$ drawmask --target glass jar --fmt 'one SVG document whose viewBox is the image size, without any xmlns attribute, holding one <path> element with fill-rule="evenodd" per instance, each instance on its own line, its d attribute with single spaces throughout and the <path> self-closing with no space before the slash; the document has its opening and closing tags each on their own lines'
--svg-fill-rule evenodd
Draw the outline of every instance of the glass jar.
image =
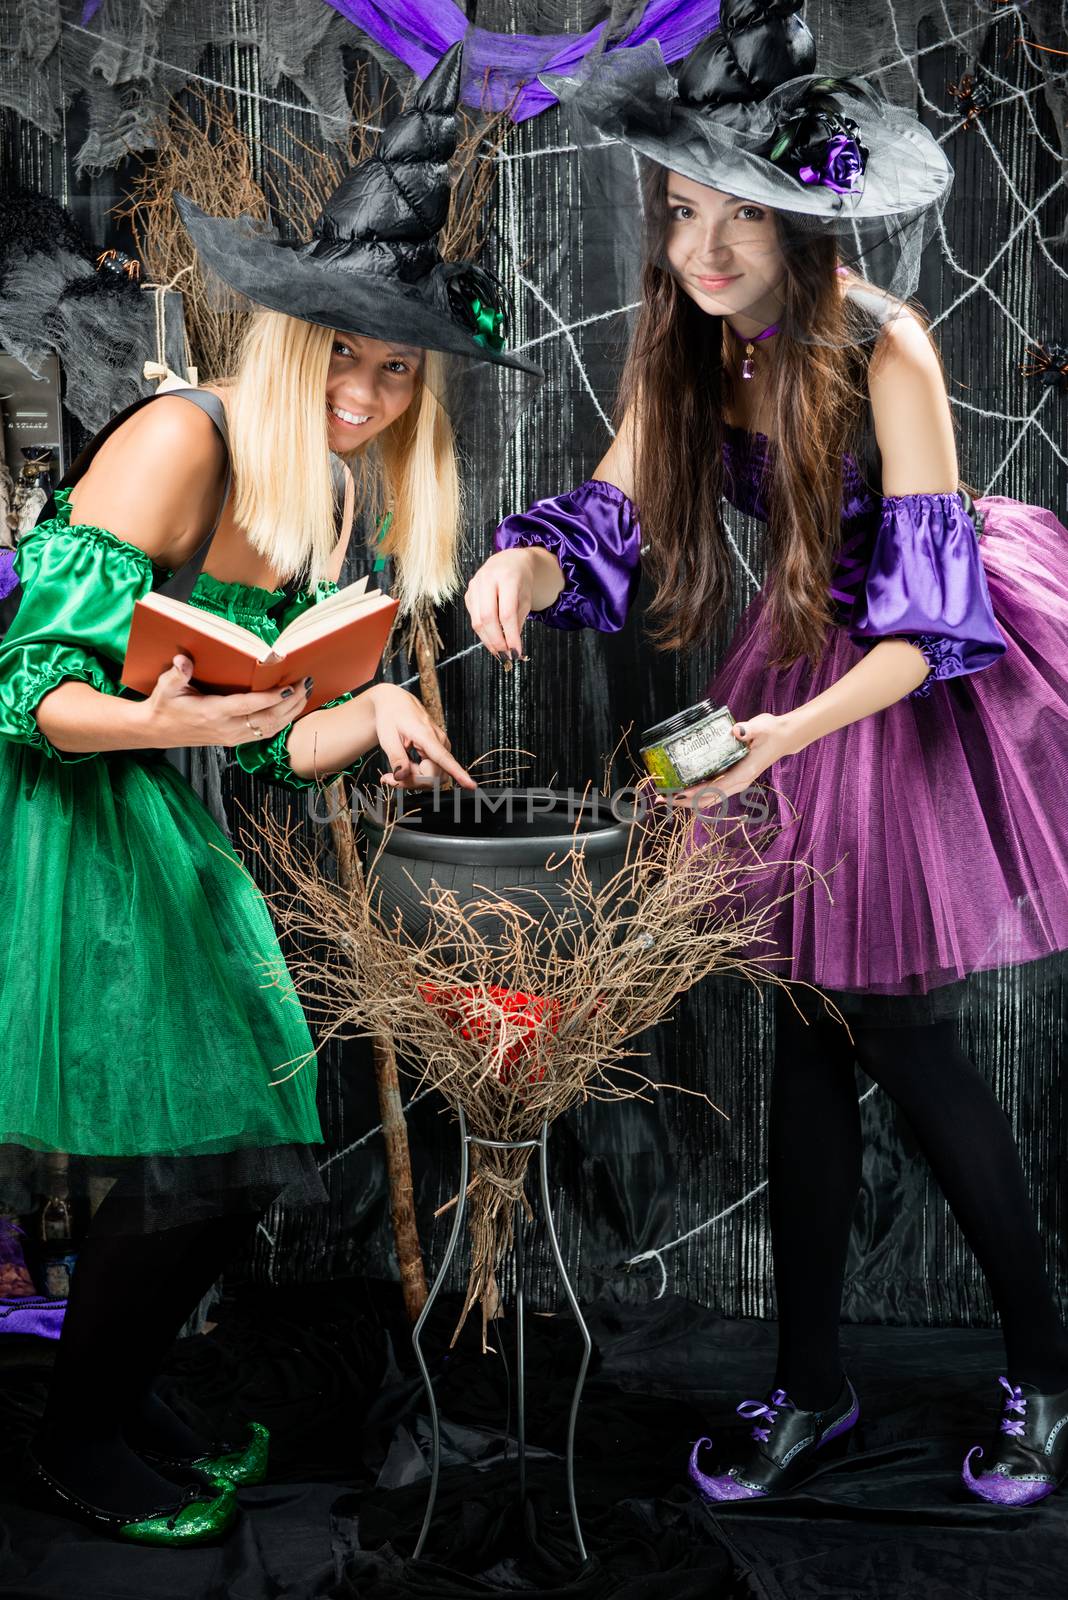
<svg viewBox="0 0 1068 1600">
<path fill-rule="evenodd" d="M 643 734 L 640 752 L 644 763 L 660 790 L 684 788 L 711 778 L 734 765 L 748 753 L 748 746 L 730 733 L 735 720 L 727 706 L 714 707 L 710 701 L 704 700 L 654 726 Z"/>
</svg>

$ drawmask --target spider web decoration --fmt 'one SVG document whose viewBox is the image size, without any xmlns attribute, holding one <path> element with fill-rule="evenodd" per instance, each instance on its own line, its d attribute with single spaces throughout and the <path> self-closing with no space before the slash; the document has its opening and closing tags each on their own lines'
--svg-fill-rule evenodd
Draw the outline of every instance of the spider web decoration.
<svg viewBox="0 0 1068 1600">
<path fill-rule="evenodd" d="M 915 106 L 956 167 L 955 187 L 936 243 L 927 252 L 919 292 L 943 355 L 959 434 L 963 477 L 981 490 L 1047 506 L 1065 520 L 1068 411 L 1059 389 L 1027 382 L 1019 367 L 1030 348 L 1063 335 L 1068 304 L 1065 70 L 1068 60 L 1035 48 L 1035 26 L 1047 43 L 1068 46 L 1063 9 L 908 3 L 885 10 L 810 4 L 807 13 L 823 61 L 874 75 L 895 102 Z M 730 1131 L 702 1126 L 689 1108 L 672 1105 L 614 1113 L 618 1149 L 636 1147 L 643 1115 L 676 1159 L 656 1167 L 671 1196 L 672 1223 L 651 1200 L 640 1221 L 647 1234 L 641 1248 L 620 1251 L 646 1293 L 682 1292 L 735 1315 L 769 1315 L 773 1309 L 770 1250 L 764 1215 L 764 1081 L 773 1056 L 770 1017 L 751 997 L 710 989 L 687 1004 L 677 1024 L 656 1040 L 664 1078 L 706 1088 L 734 1119 Z M 502 512 L 583 479 L 603 454 L 630 306 L 612 291 L 610 217 L 575 214 L 580 185 L 577 156 L 544 115 L 512 145 L 499 181 L 503 268 L 521 281 L 522 343 L 550 372 L 542 411 L 527 422 L 532 442 L 502 500 Z M 686 664 L 648 659 L 634 623 L 617 637 L 535 631 L 530 677 L 503 690 L 501 738 L 540 753 L 538 779 L 574 770 L 575 733 L 537 703 L 540 685 L 558 684 L 561 704 L 582 706 L 589 773 L 627 715 L 638 729 L 699 697 L 712 669 L 708 653 Z M 991 1312 L 982 1280 L 921 1161 L 905 1162 L 898 1182 L 869 1157 L 865 1206 L 869 1235 L 855 1237 L 844 1313 L 862 1320 L 887 1318 L 878 1278 L 896 1253 L 903 1315 L 940 1321 L 989 1321 Z M 982 975 L 972 980 L 963 1041 L 1013 1113 L 1040 1216 L 1052 1223 L 1052 1269 L 1068 1288 L 1055 1218 L 1064 1214 L 1065 1181 L 1050 1155 L 1065 1142 L 1041 1126 L 1063 997 L 1064 962 Z M 762 581 L 763 527 L 731 513 L 738 582 L 734 621 Z M 869 1150 L 897 1144 L 892 1107 L 860 1082 Z M 597 1223 L 592 1207 L 584 1219 L 565 1217 L 569 1268 L 580 1273 Z M 613 1134 L 588 1117 L 576 1137 L 586 1150 L 610 1151 Z M 1016 1057 L 1022 1040 L 1033 1039 L 1046 1067 Z M 920 1213 L 928 1218 L 923 1252 L 907 1239 Z M 466 670 L 464 699 L 478 696 L 479 663 Z M 556 168 L 551 189 L 535 175 L 546 161 Z M 626 1177 L 612 1185 L 625 1216 Z M 970 74 L 966 104 L 952 92 Z"/>
<path fill-rule="evenodd" d="M 811 0 L 807 14 L 824 63 L 875 75 L 895 102 L 916 107 L 951 159 L 957 177 L 941 231 L 927 253 L 919 291 L 942 352 L 959 433 L 962 475 L 979 490 L 1045 506 L 1067 521 L 1068 394 L 1020 368 L 1068 341 L 1068 54 L 1065 0 L 893 0 L 885 7 Z M 702 1115 L 685 1098 L 576 1112 L 554 1135 L 552 1180 L 561 1197 L 558 1227 L 569 1270 L 587 1297 L 608 1279 L 621 1297 L 685 1294 L 734 1316 L 773 1313 L 770 1251 L 763 1206 L 765 1086 L 774 1053 L 769 1014 L 754 992 L 706 986 L 649 1043 L 651 1076 L 700 1088 L 731 1114 L 729 1125 Z M 165 96 L 190 79 L 227 86 L 251 139 L 284 148 L 288 136 L 330 138 L 345 113 L 345 59 L 357 36 L 323 0 L 236 0 L 210 7 L 187 0 L 108 0 L 83 29 L 80 3 L 32 0 L 0 54 L 4 171 L 68 203 L 94 241 L 129 246 L 105 235 L 127 151 L 147 150 L 151 120 Z M 544 364 L 549 381 L 511 443 L 497 504 L 500 515 L 584 480 L 604 452 L 628 326 L 627 277 L 608 212 L 582 212 L 579 159 L 554 109 L 515 129 L 500 156 L 489 264 L 515 284 L 518 320 L 512 342 Z M 472 640 L 459 604 L 441 613 L 441 681 L 454 748 L 464 756 L 505 746 L 537 752 L 519 781 L 576 783 L 599 773 L 624 724 L 640 729 L 699 697 L 711 673 L 712 648 L 685 660 L 652 652 L 636 617 L 616 636 L 528 628 L 529 663 L 506 677 Z M 857 1084 L 867 1138 L 863 1201 L 851 1251 L 844 1315 L 858 1320 L 989 1324 L 994 1316 L 980 1275 L 907 1138 L 904 1156 L 891 1107 L 865 1081 Z M 1063 1221 L 1068 1212 L 1068 1168 L 1050 1154 L 1068 1149 L 1068 1113 L 1054 1089 L 1064 1070 L 1065 963 L 1059 959 L 1025 969 L 992 971 L 972 979 L 961 1042 L 990 1077 L 1013 1122 L 1060 1294 L 1068 1293 Z M 324 1052 L 320 1064 L 330 1206 L 314 1217 L 276 1211 L 264 1220 L 253 1271 L 279 1281 L 358 1271 L 388 1274 L 390 1245 L 370 1067 L 358 1045 Z M 448 1218 L 430 1226 L 432 1212 L 451 1198 L 456 1154 L 433 1097 L 414 1096 L 408 1112 L 429 1270 L 444 1248 Z M 636 7 L 563 0 L 479 0 L 480 27 L 528 32 L 583 31 L 610 14 L 620 29 Z M 730 523 L 738 577 L 734 621 L 761 582 L 763 528 L 734 513 Z M 527 1253 L 531 1303 L 553 1304 L 555 1291 L 540 1248 Z M 263 795 L 232 769 L 223 775 L 228 802 L 258 810 Z M 471 530 L 470 571 L 490 549 L 491 524 Z M 376 49 L 372 53 L 403 88 L 409 76 Z"/>
</svg>

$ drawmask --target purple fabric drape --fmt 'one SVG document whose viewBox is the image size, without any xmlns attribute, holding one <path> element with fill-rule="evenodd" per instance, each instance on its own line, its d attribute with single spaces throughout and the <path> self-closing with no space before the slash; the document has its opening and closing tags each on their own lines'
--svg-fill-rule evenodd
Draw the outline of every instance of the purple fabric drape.
<svg viewBox="0 0 1068 1600">
<path fill-rule="evenodd" d="M 605 23 L 581 35 L 539 35 L 496 33 L 470 26 L 455 0 L 327 0 L 330 5 L 423 78 L 450 45 L 464 38 L 465 100 L 503 110 L 512 100 L 511 117 L 516 122 L 527 120 L 555 103 L 555 97 L 535 79 L 538 71 L 571 72 L 598 43 Z M 650 0 L 637 27 L 619 43 L 630 47 L 657 38 L 666 62 L 681 59 L 718 24 L 719 0 Z"/>
<path fill-rule="evenodd" d="M 496 33 L 470 26 L 455 0 L 326 0 L 334 8 L 423 79 L 448 48 L 458 40 L 465 38 L 465 101 L 499 110 L 510 105 L 513 122 L 528 120 L 557 102 L 554 96 L 536 80 L 540 71 L 569 73 L 600 41 L 605 22 L 584 34 L 541 35 Z M 632 46 L 657 39 L 666 62 L 679 61 L 718 25 L 719 0 L 650 0 L 637 27 L 618 44 Z M 85 0 L 81 25 L 86 27 L 99 10 L 103 0 Z"/>
</svg>

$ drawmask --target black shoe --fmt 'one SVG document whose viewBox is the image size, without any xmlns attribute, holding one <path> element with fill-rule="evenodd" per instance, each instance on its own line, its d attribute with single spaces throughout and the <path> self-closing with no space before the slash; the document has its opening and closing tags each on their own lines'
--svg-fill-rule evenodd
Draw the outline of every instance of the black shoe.
<svg viewBox="0 0 1068 1600">
<path fill-rule="evenodd" d="M 971 1470 L 972 1456 L 985 1456 L 981 1446 L 972 1447 L 965 1459 L 961 1475 L 969 1491 L 988 1502 L 1008 1506 L 1028 1506 L 1048 1497 L 1068 1476 L 1068 1389 L 1045 1394 L 1032 1385 L 1012 1385 L 1004 1375 L 998 1379 L 1007 1395 L 999 1428 L 989 1454 L 989 1464 L 977 1477 Z"/>
<path fill-rule="evenodd" d="M 829 1442 L 847 1433 L 859 1418 L 859 1402 L 851 1384 L 847 1378 L 835 1403 L 821 1412 L 796 1408 L 783 1389 L 774 1390 L 764 1402 L 744 1401 L 737 1408 L 738 1414 L 755 1423 L 751 1433 L 752 1444 L 746 1448 L 739 1461 L 714 1477 L 704 1474 L 697 1465 L 701 1447 L 712 1443 L 707 1437 L 696 1441 L 689 1460 L 689 1475 L 704 1496 L 717 1501 L 751 1499 L 781 1492 L 793 1488 L 822 1469 L 826 1462 L 816 1455 Z"/>
<path fill-rule="evenodd" d="M 136 1544 L 173 1547 L 199 1545 L 218 1541 L 232 1528 L 237 1514 L 236 1492 L 232 1486 L 214 1482 L 207 1488 L 195 1481 L 176 1489 L 174 1502 L 137 1516 L 127 1516 L 95 1506 L 70 1492 L 29 1453 L 26 1462 L 26 1496 L 39 1508 L 78 1522 L 112 1538 Z"/>
</svg>

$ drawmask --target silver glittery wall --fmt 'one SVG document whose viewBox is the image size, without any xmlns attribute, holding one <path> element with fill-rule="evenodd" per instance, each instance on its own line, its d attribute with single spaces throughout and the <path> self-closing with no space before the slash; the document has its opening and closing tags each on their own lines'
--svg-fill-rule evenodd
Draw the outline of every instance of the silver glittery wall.
<svg viewBox="0 0 1068 1600">
<path fill-rule="evenodd" d="M 820 2 L 807 12 L 825 62 L 877 73 L 893 99 L 917 107 L 945 146 L 958 175 L 944 230 L 928 251 L 919 295 L 934 319 L 958 421 L 963 475 L 979 488 L 1046 506 L 1067 521 L 1068 394 L 1019 374 L 1029 344 L 1068 338 L 1065 152 L 1068 145 L 1064 6 L 1057 0 L 1022 6 L 915 0 L 880 8 Z M 655 1076 L 706 1092 L 730 1120 L 669 1092 L 657 1104 L 584 1110 L 553 1131 L 562 1245 L 585 1295 L 606 1285 L 623 1297 L 682 1292 L 737 1316 L 773 1311 L 763 1188 L 765 1087 L 771 1063 L 769 1010 L 755 993 L 720 983 L 691 996 L 648 1046 Z M 329 137 L 344 109 L 345 70 L 359 35 L 321 0 L 206 5 L 114 0 L 83 27 L 80 4 L 23 5 L 0 54 L 3 174 L 61 198 L 96 241 L 111 242 L 107 215 L 143 145 L 154 108 L 191 75 L 226 86 L 253 141 Z M 581 174 L 558 113 L 551 111 L 513 131 L 499 165 L 491 246 L 499 270 L 516 284 L 518 341 L 544 365 L 549 381 L 513 437 L 480 523 L 471 530 L 470 570 L 489 547 L 494 517 L 585 478 L 608 444 L 613 391 L 627 332 L 627 275 L 610 214 L 579 212 Z M 471 641 L 459 604 L 442 614 L 444 699 L 454 745 L 465 759 L 502 744 L 535 752 L 528 779 L 578 784 L 598 775 L 620 735 L 697 698 L 711 671 L 713 647 L 683 662 L 650 649 L 638 616 L 616 637 L 529 628 L 529 664 L 507 678 Z M 983 1284 L 905 1129 L 881 1095 L 860 1080 L 868 1144 L 845 1312 L 855 1320 L 984 1323 L 992 1316 Z M 1066 962 L 974 978 L 963 1023 L 965 1043 L 994 1085 L 1015 1127 L 1059 1290 L 1068 1295 L 1068 1112 L 1064 1090 Z M 391 1268 L 388 1217 L 368 1049 L 358 1041 L 324 1050 L 321 1061 L 330 1207 L 318 1214 L 268 1216 L 250 1271 L 277 1280 Z M 447 1227 L 432 1214 L 453 1192 L 456 1150 L 439 1106 L 428 1096 L 409 1111 L 420 1215 L 432 1267 Z M 478 25 L 512 31 L 587 27 L 609 8 L 547 0 L 532 6 L 480 3 Z M 735 516 L 739 610 L 762 572 L 762 529 Z M 231 769 L 222 775 L 227 805 L 256 809 L 263 798 Z M 531 1293 L 548 1305 L 554 1297 L 544 1251 L 530 1253 Z M 986 107 L 964 127 L 968 106 L 950 92 L 971 73 Z"/>
</svg>

